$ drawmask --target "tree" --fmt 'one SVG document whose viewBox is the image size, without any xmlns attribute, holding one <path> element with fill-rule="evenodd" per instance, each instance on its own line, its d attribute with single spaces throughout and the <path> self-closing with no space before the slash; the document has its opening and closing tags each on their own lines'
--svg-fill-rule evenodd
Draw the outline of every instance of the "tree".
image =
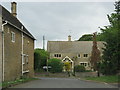
<svg viewBox="0 0 120 90">
<path fill-rule="evenodd" d="M 102 33 L 101 34 L 102 37 L 100 37 L 105 39 L 103 40 L 107 43 L 104 44 L 105 46 L 103 53 L 103 58 L 102 62 L 100 66 L 101 68 L 101 72 L 106 75 L 116 74 L 120 68 L 119 69 L 120 65 L 120 61 L 118 61 L 120 58 L 120 47 L 119 49 L 120 45 L 120 35 L 119 37 L 120 33 L 120 1 L 116 1 L 118 2 L 115 2 L 115 13 L 110 14 L 112 15 L 107 15 L 108 17 L 108 19 L 110 23 L 110 25 L 104 27 L 106 28 L 104 29 L 101 28 Z"/>
<path fill-rule="evenodd" d="M 46 65 L 48 56 L 49 56 L 48 52 L 42 49 L 37 48 L 36 50 L 35 48 L 34 55 L 34 69 L 37 70 L 42 70 L 44 65 L 45 67 Z"/>
<path fill-rule="evenodd" d="M 86 34 L 82 35 L 82 37 L 80 37 L 78 41 L 92 41 L 93 39 L 93 34 Z M 104 41 L 104 37 L 103 39 L 101 33 L 97 33 L 96 36 L 96 40 L 99 41 Z"/>
<path fill-rule="evenodd" d="M 48 66 L 51 66 L 51 69 L 49 69 L 50 72 L 55 73 L 62 72 L 63 68 L 63 65 L 60 59 L 52 58 L 54 59 L 49 59 L 48 62 Z"/>
<path fill-rule="evenodd" d="M 90 34 L 84 34 L 86 35 L 82 35 L 82 37 L 80 37 L 78 41 L 92 41 L 92 36 L 94 35 Z"/>
<path fill-rule="evenodd" d="M 93 69 L 95 70 L 93 71 L 98 71 L 98 77 L 99 75 L 99 68 L 97 66 L 98 62 L 99 64 L 100 58 L 100 52 L 97 46 L 96 35 L 96 33 L 94 33 L 93 38 L 93 45 L 92 50 L 91 61 L 90 61 Z"/>
</svg>

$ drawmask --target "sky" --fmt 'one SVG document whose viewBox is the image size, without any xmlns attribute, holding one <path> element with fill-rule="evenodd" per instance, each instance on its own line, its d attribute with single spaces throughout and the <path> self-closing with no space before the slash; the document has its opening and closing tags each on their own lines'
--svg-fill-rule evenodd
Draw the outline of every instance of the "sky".
<svg viewBox="0 0 120 90">
<path fill-rule="evenodd" d="M 35 48 L 43 48 L 43 34 L 45 37 L 45 47 L 47 50 L 47 41 L 67 41 L 68 39 L 68 35 L 71 35 L 72 37 L 72 41 L 77 40 L 83 35 L 86 34 L 90 34 L 96 32 L 100 32 L 99 26 L 101 28 L 107 25 L 109 25 L 109 20 L 108 22 L 107 14 L 109 14 L 109 15 L 114 12 L 114 2 L 18 2 L 17 5 L 17 17 L 23 24 L 32 34 L 36 39 L 35 44 Z M 11 12 L 11 3 L 9 2 L 2 2 L 2 4 L 5 8 Z"/>
</svg>

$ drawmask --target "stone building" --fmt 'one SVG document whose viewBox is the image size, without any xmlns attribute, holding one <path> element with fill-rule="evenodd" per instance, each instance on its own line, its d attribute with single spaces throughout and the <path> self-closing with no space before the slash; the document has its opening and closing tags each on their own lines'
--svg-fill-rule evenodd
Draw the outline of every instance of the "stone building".
<svg viewBox="0 0 120 90">
<path fill-rule="evenodd" d="M 91 65 L 90 60 L 91 54 L 93 43 L 93 41 L 71 41 L 71 37 L 69 34 L 68 39 L 68 41 L 48 41 L 47 46 L 47 50 L 50 54 L 50 59 L 53 58 L 61 59 L 63 63 L 66 62 L 70 62 L 71 64 L 71 71 L 73 71 L 74 66 L 77 65 L 81 65 L 86 66 L 84 67 L 88 70 L 91 70 Z M 104 46 L 102 41 L 98 41 L 97 44 L 101 54 L 102 56 L 102 50 L 103 46 Z"/>
<path fill-rule="evenodd" d="M 0 6 L 0 8 L 3 10 L 0 13 L 1 18 L 2 16 L 2 29 L 0 31 L 0 43 L 2 43 L 0 47 L 1 52 L 2 54 L 0 58 L 0 59 L 2 62 L 2 81 L 10 81 L 18 79 L 22 76 L 31 77 L 35 76 L 34 75 L 34 42 L 35 38 L 33 36 L 25 27 L 19 20 L 17 17 L 17 4 L 16 2 L 12 2 L 11 5 L 11 13 L 6 9 L 2 6 Z"/>
</svg>

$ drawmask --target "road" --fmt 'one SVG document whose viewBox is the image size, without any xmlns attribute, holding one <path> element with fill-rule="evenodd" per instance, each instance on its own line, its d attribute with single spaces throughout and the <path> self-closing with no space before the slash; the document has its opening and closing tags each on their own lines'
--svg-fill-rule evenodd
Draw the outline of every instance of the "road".
<svg viewBox="0 0 120 90">
<path fill-rule="evenodd" d="M 78 79 L 72 78 L 39 78 L 39 80 L 32 81 L 22 84 L 17 85 L 11 88 L 117 88 L 117 87 L 110 85 L 106 83 L 100 83 L 96 82 L 86 81 Z"/>
</svg>

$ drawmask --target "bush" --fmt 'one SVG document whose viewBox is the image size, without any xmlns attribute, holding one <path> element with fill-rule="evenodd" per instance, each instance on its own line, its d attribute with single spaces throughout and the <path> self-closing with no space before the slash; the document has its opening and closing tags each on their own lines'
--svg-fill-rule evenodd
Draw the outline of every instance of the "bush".
<svg viewBox="0 0 120 90">
<path fill-rule="evenodd" d="M 71 70 L 71 63 L 70 62 L 66 62 L 64 63 L 65 69 L 67 72 Z"/>
<path fill-rule="evenodd" d="M 76 65 L 75 68 L 74 66 L 75 72 L 85 72 L 85 67 L 80 65 Z"/>
<path fill-rule="evenodd" d="M 49 59 L 48 62 L 48 66 L 51 66 L 51 69 L 49 69 L 50 72 L 55 73 L 62 72 L 63 68 L 63 65 L 60 59 L 52 58 L 54 59 Z"/>
<path fill-rule="evenodd" d="M 49 56 L 48 52 L 42 49 L 37 48 L 36 50 L 35 48 L 34 55 L 34 67 L 35 71 L 42 71 L 43 70 L 43 66 L 46 66 L 47 60 L 48 55 Z"/>
</svg>

